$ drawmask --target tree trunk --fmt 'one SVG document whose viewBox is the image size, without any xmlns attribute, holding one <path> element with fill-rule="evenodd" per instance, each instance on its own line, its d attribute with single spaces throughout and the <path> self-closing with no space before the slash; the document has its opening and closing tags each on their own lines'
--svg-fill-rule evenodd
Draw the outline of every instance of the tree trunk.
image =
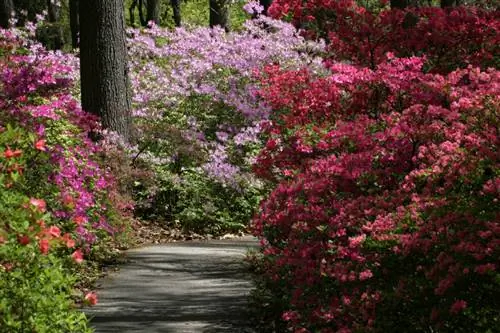
<svg viewBox="0 0 500 333">
<path fill-rule="evenodd" d="M 72 47 L 76 49 L 79 45 L 79 33 L 80 29 L 79 14 L 79 0 L 69 0 L 70 18 L 70 27 L 71 31 Z"/>
<path fill-rule="evenodd" d="M 405 9 L 409 4 L 409 0 L 390 0 L 390 3 L 391 9 Z"/>
<path fill-rule="evenodd" d="M 229 30 L 228 23 L 228 0 L 209 0 L 210 9 L 210 13 L 209 20 L 210 27 L 219 26 L 223 28 L 227 31 Z"/>
<path fill-rule="evenodd" d="M 143 0 L 139 0 L 139 5 L 138 9 L 139 13 L 139 17 L 141 25 L 142 26 L 147 26 L 147 21 L 145 17 L 144 18 L 143 5 Z"/>
<path fill-rule="evenodd" d="M 455 0 L 441 0 L 441 4 L 440 2 L 441 8 L 451 7 L 455 5 Z"/>
<path fill-rule="evenodd" d="M 259 0 L 260 5 L 264 7 L 264 9 L 262 13 L 260 14 L 264 15 L 267 15 L 267 12 L 272 3 L 272 0 Z"/>
<path fill-rule="evenodd" d="M 14 12 L 14 5 L 12 0 L 0 0 L 0 27 L 5 28 L 9 28 L 10 26 L 10 21 L 9 23 L 13 10 Z"/>
<path fill-rule="evenodd" d="M 53 5 L 53 0 L 46 0 L 47 4 L 48 20 L 50 22 L 56 22 L 59 20 L 59 16 L 60 12 L 59 7 L 54 4 Z"/>
<path fill-rule="evenodd" d="M 156 25 L 160 25 L 160 0 L 148 0 L 147 3 L 147 22 L 153 21 Z"/>
<path fill-rule="evenodd" d="M 181 25 L 181 17 L 180 4 L 180 0 L 171 0 L 171 6 L 173 10 L 173 17 L 175 24 L 176 27 L 180 27 Z"/>
<path fill-rule="evenodd" d="M 80 2 L 80 40 L 81 90 L 82 106 L 84 110 L 101 117 L 103 126 L 120 134 L 126 140 L 130 140 L 131 104 L 128 77 L 124 14 L 124 0 L 85 0 Z"/>
</svg>

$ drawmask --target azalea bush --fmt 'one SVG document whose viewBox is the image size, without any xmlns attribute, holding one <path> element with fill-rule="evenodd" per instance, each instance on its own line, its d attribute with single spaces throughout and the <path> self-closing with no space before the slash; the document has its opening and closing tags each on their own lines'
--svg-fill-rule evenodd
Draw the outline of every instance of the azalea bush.
<svg viewBox="0 0 500 333">
<path fill-rule="evenodd" d="M 0 332 L 36 332 L 87 332 L 85 316 L 74 309 L 74 301 L 85 298 L 73 290 L 78 278 L 79 266 L 85 258 L 93 259 L 107 255 L 108 244 L 113 243 L 113 235 L 124 228 L 127 220 L 121 218 L 128 207 L 120 195 L 110 172 L 102 166 L 103 148 L 89 139 L 89 132 L 99 130 L 97 119 L 83 112 L 72 95 L 78 68 L 76 59 L 70 54 L 49 52 L 33 41 L 34 30 L 24 29 L 0 30 L 0 216 Z M 95 294 L 88 294 L 86 298 L 88 303 L 95 303 Z"/>
<path fill-rule="evenodd" d="M 273 2 L 268 14 L 276 18 L 286 18 L 304 30 L 306 35 L 311 38 L 320 37 L 327 39 L 329 43 L 330 57 L 335 60 L 345 60 L 373 68 L 384 60 L 385 53 L 392 52 L 401 57 L 426 55 L 426 69 L 438 72 L 448 72 L 458 67 L 464 68 L 468 65 L 478 66 L 484 69 L 494 66 L 498 68 L 500 13 L 494 6 L 491 10 L 472 7 L 463 7 L 441 9 L 437 7 L 411 7 L 404 10 L 392 10 L 382 6 L 369 8 L 359 5 L 353 0 L 330 1 L 318 0 L 309 1 L 293 0 L 278 0 Z"/>
<path fill-rule="evenodd" d="M 270 110 L 257 95 L 259 83 L 253 70 L 271 63 L 279 63 L 285 68 L 311 67 L 318 71 L 325 71 L 317 55 L 323 51 L 324 44 L 305 41 L 290 24 L 265 18 L 246 22 L 243 31 L 226 34 L 222 29 L 205 28 L 168 30 L 154 26 L 150 29 L 129 31 L 129 46 L 131 58 L 131 80 L 134 91 L 135 121 L 140 144 L 129 149 L 135 166 L 149 168 L 156 176 L 154 183 L 147 179 L 135 179 L 137 212 L 143 216 L 181 226 L 188 230 L 213 233 L 236 232 L 245 229 L 266 189 L 265 184 L 252 175 L 251 165 L 262 146 L 259 136 L 261 121 L 267 119 Z"/>
<path fill-rule="evenodd" d="M 278 185 L 263 204 L 254 224 L 256 234 L 262 238 L 265 274 L 269 289 L 277 291 L 275 298 L 285 300 L 282 317 L 295 332 L 351 332 L 366 331 L 387 332 L 403 326 L 407 332 L 427 332 L 430 328 L 437 332 L 486 332 L 498 324 L 499 275 L 498 270 L 500 219 L 498 208 L 500 176 L 498 146 L 500 73 L 492 68 L 486 71 L 471 67 L 444 76 L 423 73 L 425 58 L 399 59 L 390 54 L 376 70 L 339 63 L 330 64 L 330 76 L 318 77 L 308 71 L 284 71 L 275 66 L 267 67 L 263 74 L 263 96 L 273 108 L 273 114 L 264 131 L 268 140 L 256 163 L 256 172 Z"/>
</svg>

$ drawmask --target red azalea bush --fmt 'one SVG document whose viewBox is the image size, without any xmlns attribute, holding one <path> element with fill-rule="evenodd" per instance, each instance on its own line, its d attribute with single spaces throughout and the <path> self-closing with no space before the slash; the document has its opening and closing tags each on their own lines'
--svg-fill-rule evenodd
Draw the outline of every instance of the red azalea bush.
<svg viewBox="0 0 500 333">
<path fill-rule="evenodd" d="M 491 69 L 486 71 L 471 67 L 453 72 L 445 76 L 423 73 L 424 60 L 419 58 L 398 59 L 391 55 L 374 70 L 336 63 L 330 66 L 333 74 L 319 79 L 305 71 L 285 72 L 270 66 L 263 75 L 263 96 L 276 111 L 265 129 L 268 141 L 256 164 L 256 172 L 279 183 L 262 207 L 254 222 L 255 233 L 262 238 L 266 277 L 289 306 L 282 315 L 294 332 L 391 332 L 405 326 L 405 332 L 485 332 L 498 324 L 499 293 L 500 223 L 499 201 L 500 187 L 499 140 L 500 72 Z"/>
<path fill-rule="evenodd" d="M 305 30 L 306 35 L 313 37 L 321 37 L 327 39 L 330 45 L 331 57 L 336 60 L 346 60 L 373 68 L 384 60 L 384 55 L 388 52 L 393 52 L 399 57 L 418 56 L 424 54 L 428 60 L 426 67 L 434 72 L 448 72 L 458 67 L 464 68 L 468 65 L 478 66 L 484 69 L 499 66 L 500 40 L 500 11 L 468 7 L 460 7 L 443 9 L 436 7 L 416 7 L 400 10 L 380 9 L 376 11 L 357 5 L 354 0 L 329 1 L 325 0 L 275 0 L 268 13 L 275 18 L 288 18 L 297 26 Z"/>
</svg>

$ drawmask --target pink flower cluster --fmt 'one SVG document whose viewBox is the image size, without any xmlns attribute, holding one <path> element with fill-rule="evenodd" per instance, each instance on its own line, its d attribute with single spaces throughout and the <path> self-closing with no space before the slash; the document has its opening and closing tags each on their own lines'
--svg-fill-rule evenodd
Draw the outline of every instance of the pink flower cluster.
<svg viewBox="0 0 500 333">
<path fill-rule="evenodd" d="M 46 152 L 50 157 L 51 170 L 47 175 L 47 186 L 39 186 L 46 192 L 36 193 L 47 200 L 47 210 L 58 219 L 58 223 L 66 230 L 76 233 L 81 246 L 88 247 L 94 243 L 101 229 L 106 233 L 113 232 L 113 228 L 107 223 L 107 215 L 111 204 L 107 193 L 113 190 L 113 180 L 109 172 L 99 164 L 101 147 L 89 139 L 89 132 L 100 129 L 96 117 L 83 112 L 71 93 L 73 86 L 73 79 L 77 76 L 78 68 L 74 55 L 51 52 L 23 37 L 22 33 L 15 30 L 0 30 L 0 48 L 5 50 L 4 57 L 0 62 L 0 84 L 3 96 L 0 102 L 0 107 L 4 113 L 2 121 L 12 122 L 16 126 L 20 126 L 33 133 L 36 138 L 35 149 Z M 33 164 L 33 168 L 43 167 Z"/>
<path fill-rule="evenodd" d="M 267 276 L 286 291 L 289 307 L 283 317 L 296 332 L 351 332 L 368 329 L 389 330 L 385 323 L 421 323 L 428 328 L 451 323 L 466 310 L 484 314 L 498 303 L 489 289 L 498 275 L 500 252 L 500 213 L 498 209 L 500 192 L 500 135 L 500 72 L 492 69 L 485 71 L 473 67 L 454 71 L 447 75 L 425 74 L 422 69 L 425 60 L 420 58 L 400 59 L 390 55 L 376 70 L 338 63 L 330 64 L 331 75 L 317 79 L 307 71 L 284 71 L 275 66 L 268 67 L 262 74 L 264 87 L 261 94 L 275 110 L 265 129 L 268 141 L 255 166 L 256 173 L 278 183 L 254 220 L 254 232 L 263 239 Z"/>
</svg>

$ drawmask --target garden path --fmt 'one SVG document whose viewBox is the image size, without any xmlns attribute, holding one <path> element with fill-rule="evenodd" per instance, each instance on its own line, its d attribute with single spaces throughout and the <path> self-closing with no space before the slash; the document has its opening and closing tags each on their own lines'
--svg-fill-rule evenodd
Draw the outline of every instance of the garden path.
<svg viewBox="0 0 500 333">
<path fill-rule="evenodd" d="M 251 236 L 237 239 L 171 243 L 140 248 L 128 251 L 129 263 L 102 280 L 98 290 L 99 302 L 96 306 L 86 309 L 96 333 L 125 333 L 134 332 L 157 333 L 254 333 L 248 318 L 247 297 L 252 287 L 249 273 L 245 271 L 242 262 L 247 249 L 258 244 Z"/>
</svg>

